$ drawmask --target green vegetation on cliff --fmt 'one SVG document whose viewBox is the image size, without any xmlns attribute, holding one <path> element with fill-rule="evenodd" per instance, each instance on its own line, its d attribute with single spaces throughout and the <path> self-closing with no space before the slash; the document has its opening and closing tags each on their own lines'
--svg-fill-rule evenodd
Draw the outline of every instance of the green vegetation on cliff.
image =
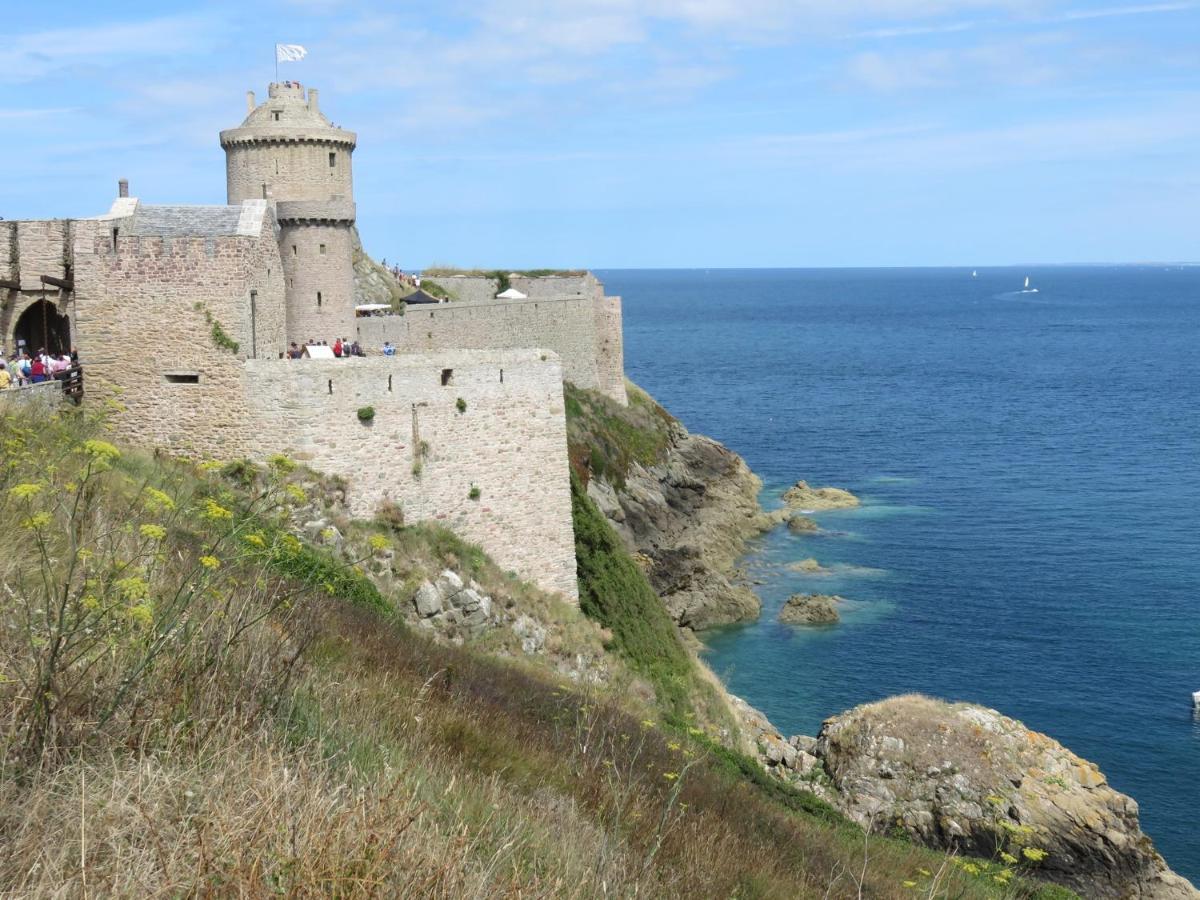
<svg viewBox="0 0 1200 900">
<path fill-rule="evenodd" d="M 312 478 L 281 458 L 266 467 L 209 465 L 155 458 L 116 444 L 102 421 L 72 411 L 44 417 L 1 411 L 0 556 L 0 893 L 9 896 L 145 896 L 149 895 L 711 897 L 913 896 L 905 881 L 936 880 L 935 897 L 1029 896 L 1028 885 L 999 889 L 946 865 L 946 857 L 900 842 L 864 836 L 710 743 L 697 727 L 670 727 L 618 684 L 586 686 L 533 667 L 438 643 L 404 626 L 397 608 L 411 596 L 412 582 L 379 580 L 384 555 L 401 568 L 449 564 L 496 585 L 504 577 L 481 552 L 440 529 L 404 526 L 397 520 L 361 527 L 365 551 L 355 565 L 296 536 L 290 523 L 309 503 Z M 612 630 L 613 650 L 678 708 L 687 707 L 685 656 L 647 606 L 652 596 L 578 488 L 585 602 Z M 645 627 L 622 619 L 649 615 Z"/>
<path fill-rule="evenodd" d="M 617 488 L 623 488 L 631 465 L 634 461 L 647 467 L 661 461 L 669 445 L 674 419 L 646 393 L 631 382 L 626 382 L 629 405 L 625 408 L 598 392 L 565 384 L 565 398 L 568 427 L 568 438 L 572 467 L 585 484 L 592 477 L 602 477 Z"/>
<path fill-rule="evenodd" d="M 642 572 L 624 548 L 604 517 L 588 497 L 579 477 L 571 472 L 572 509 L 580 592 L 580 606 L 584 613 L 602 624 L 612 632 L 611 648 L 629 663 L 634 670 L 650 682 L 664 711 L 681 724 L 692 714 L 692 699 L 698 693 L 710 693 L 712 688 L 698 679 L 694 661 L 683 645 L 679 633 Z"/>
</svg>

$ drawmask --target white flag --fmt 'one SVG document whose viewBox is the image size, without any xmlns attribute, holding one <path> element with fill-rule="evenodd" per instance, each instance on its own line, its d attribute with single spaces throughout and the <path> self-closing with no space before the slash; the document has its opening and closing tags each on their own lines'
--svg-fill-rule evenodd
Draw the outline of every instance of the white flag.
<svg viewBox="0 0 1200 900">
<path fill-rule="evenodd" d="M 306 48 L 302 45 L 288 44 L 276 44 L 276 52 L 277 62 L 294 61 L 298 61 L 304 58 L 307 52 Z"/>
</svg>

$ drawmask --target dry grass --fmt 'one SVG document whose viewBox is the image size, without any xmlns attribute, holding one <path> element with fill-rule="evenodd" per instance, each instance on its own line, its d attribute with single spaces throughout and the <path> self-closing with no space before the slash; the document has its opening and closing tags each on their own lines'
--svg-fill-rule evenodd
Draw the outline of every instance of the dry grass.
<svg viewBox="0 0 1200 900">
<path fill-rule="evenodd" d="M 0 439 L 20 463 L 0 476 L 0 514 L 19 524 L 0 564 L 0 750 L 0 895 L 18 897 L 155 896 L 688 897 L 912 897 L 904 882 L 935 872 L 929 897 L 996 897 L 1002 892 L 945 865 L 945 857 L 904 843 L 868 836 L 848 824 L 787 809 L 797 797 L 746 778 L 695 735 L 628 713 L 621 696 L 577 691 L 540 673 L 420 638 L 374 601 L 353 569 L 341 571 L 311 548 L 275 550 L 234 550 L 264 519 L 252 484 L 235 497 L 214 476 L 188 466 L 82 450 L 98 424 L 73 420 L 38 424 L 0 419 Z M 148 589 L 105 595 L 102 564 L 124 571 L 135 564 Z M 70 655 L 50 682 L 39 681 L 50 646 L 64 635 L 87 652 Z M 158 508 L 149 522 L 135 505 L 150 486 L 173 494 L 177 519 Z M 53 521 L 19 528 L 29 500 L 47 503 Z M 84 492 L 93 514 L 57 522 L 71 511 L 69 484 Z M 145 552 L 139 524 L 161 524 L 167 534 Z M 230 517 L 195 515 L 214 497 L 235 512 Z M 82 470 L 97 453 L 114 463 L 92 480 Z M 33 477 L 45 482 L 40 492 L 10 491 Z M 39 684 L 52 686 L 49 706 L 29 689 Z M 196 561 L 216 551 L 223 563 L 214 569 Z M 427 534 L 434 559 L 451 550 Z M 28 723 L 48 712 L 36 740 Z M 63 598 L 55 617 L 44 614 L 54 597 Z"/>
</svg>

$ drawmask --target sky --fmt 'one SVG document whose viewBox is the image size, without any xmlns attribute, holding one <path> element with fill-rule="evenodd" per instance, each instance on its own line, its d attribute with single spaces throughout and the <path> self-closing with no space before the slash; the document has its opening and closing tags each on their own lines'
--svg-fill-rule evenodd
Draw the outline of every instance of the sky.
<svg viewBox="0 0 1200 900">
<path fill-rule="evenodd" d="M 224 159 L 216 134 L 244 118 L 246 89 L 263 96 L 274 75 L 274 43 L 297 43 L 309 49 L 304 61 L 280 64 L 280 77 L 320 88 L 322 112 L 359 135 L 353 161 L 359 228 L 368 251 L 411 270 L 435 264 L 493 268 L 590 267 L 892 266 L 1196 260 L 1200 195 L 1200 2 L 1113 0 L 452 0 L 422 4 L 377 0 L 245 0 L 198 4 L 63 1 L 5 5 L 5 40 L 0 43 L 0 217 L 82 217 L 106 212 L 122 176 L 147 203 L 224 203 Z"/>
</svg>

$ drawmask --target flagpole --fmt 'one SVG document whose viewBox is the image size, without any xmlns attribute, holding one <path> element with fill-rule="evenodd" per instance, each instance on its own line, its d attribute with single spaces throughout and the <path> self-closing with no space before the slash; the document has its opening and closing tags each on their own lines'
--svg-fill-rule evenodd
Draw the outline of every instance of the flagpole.
<svg viewBox="0 0 1200 900">
<path fill-rule="evenodd" d="M 278 55 L 278 46 L 276 43 L 275 48 L 275 83 L 278 83 L 279 79 L 278 74 L 278 61 L 279 63 Z"/>
</svg>

